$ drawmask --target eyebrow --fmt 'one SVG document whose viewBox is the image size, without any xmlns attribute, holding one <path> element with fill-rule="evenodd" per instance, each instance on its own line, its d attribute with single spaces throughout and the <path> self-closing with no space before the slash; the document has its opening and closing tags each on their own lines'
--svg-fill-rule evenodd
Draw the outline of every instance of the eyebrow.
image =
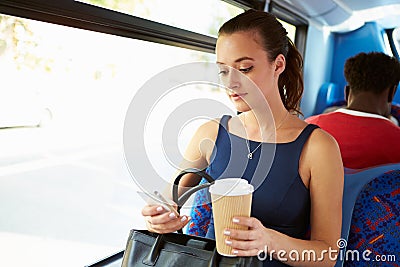
<svg viewBox="0 0 400 267">
<path fill-rule="evenodd" d="M 245 60 L 250 60 L 254 61 L 254 59 L 250 57 L 245 56 L 240 58 L 239 58 L 234 61 L 236 63 L 238 63 Z M 215 63 L 220 64 L 224 64 L 226 63 L 218 62 L 218 61 Z"/>
</svg>

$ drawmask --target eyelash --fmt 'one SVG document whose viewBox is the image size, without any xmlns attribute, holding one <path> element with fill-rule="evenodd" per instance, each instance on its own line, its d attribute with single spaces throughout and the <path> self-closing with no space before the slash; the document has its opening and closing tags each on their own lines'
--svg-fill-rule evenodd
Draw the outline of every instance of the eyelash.
<svg viewBox="0 0 400 267">
<path fill-rule="evenodd" d="M 242 73 L 246 73 L 250 72 L 253 68 L 253 66 L 249 66 L 251 67 L 239 69 Z"/>
<path fill-rule="evenodd" d="M 254 66 L 251 66 L 247 68 L 240 68 L 239 71 L 246 74 L 247 73 L 248 73 L 252 70 Z M 228 70 L 220 70 L 218 74 L 220 75 L 224 75 L 228 73 L 230 71 Z"/>
</svg>

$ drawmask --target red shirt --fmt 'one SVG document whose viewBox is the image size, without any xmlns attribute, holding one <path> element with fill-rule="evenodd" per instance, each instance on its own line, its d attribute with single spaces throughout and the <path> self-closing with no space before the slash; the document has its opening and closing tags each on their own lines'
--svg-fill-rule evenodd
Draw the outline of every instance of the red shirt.
<svg viewBox="0 0 400 267">
<path fill-rule="evenodd" d="M 383 164 L 396 163 L 400 163 L 400 128 L 387 119 L 378 115 L 354 111 L 344 109 L 340 109 L 334 112 L 313 116 L 306 119 L 308 123 L 316 124 L 321 128 L 332 135 L 337 141 L 339 145 L 343 161 L 344 167 L 355 169 L 359 169 Z"/>
</svg>

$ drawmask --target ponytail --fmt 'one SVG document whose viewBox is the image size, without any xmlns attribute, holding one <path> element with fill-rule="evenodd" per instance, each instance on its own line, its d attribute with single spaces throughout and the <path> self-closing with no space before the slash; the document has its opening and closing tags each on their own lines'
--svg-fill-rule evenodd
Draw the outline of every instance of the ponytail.
<svg viewBox="0 0 400 267">
<path fill-rule="evenodd" d="M 279 91 L 282 101 L 286 109 L 292 112 L 303 115 L 300 109 L 300 101 L 304 90 L 302 70 L 303 62 L 302 57 L 300 53 L 291 40 L 287 37 L 288 43 L 288 52 L 286 56 L 286 67 L 284 72 L 280 75 L 278 83 Z"/>
</svg>

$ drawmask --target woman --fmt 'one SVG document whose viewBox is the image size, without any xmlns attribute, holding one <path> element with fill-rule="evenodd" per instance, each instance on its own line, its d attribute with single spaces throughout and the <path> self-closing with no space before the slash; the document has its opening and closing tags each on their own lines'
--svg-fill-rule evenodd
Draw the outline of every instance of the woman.
<svg viewBox="0 0 400 267">
<path fill-rule="evenodd" d="M 207 122 L 198 129 L 188 146 L 185 157 L 190 167 L 201 169 L 207 168 L 213 178 L 223 178 L 230 166 L 241 161 L 246 161 L 245 171 L 237 175 L 250 181 L 257 169 L 264 165 L 260 157 L 263 151 L 269 151 L 273 145 L 275 152 L 270 168 L 266 168 L 263 180 L 253 194 L 252 217 L 236 217 L 233 222 L 250 227 L 249 230 L 225 229 L 226 243 L 232 247 L 232 252 L 239 256 L 256 256 L 262 249 L 274 257 L 275 261 L 265 261 L 264 266 L 283 266 L 282 261 L 293 266 L 333 266 L 336 260 L 325 252 L 337 249 L 336 241 L 340 238 L 341 224 L 341 206 L 343 186 L 343 168 L 337 143 L 331 136 L 314 125 L 309 124 L 298 118 L 299 104 L 303 89 L 301 56 L 287 36 L 287 32 L 272 14 L 260 11 L 248 10 L 225 23 L 220 30 L 216 46 L 217 64 L 219 65 L 221 78 L 228 89 L 228 95 L 241 115 L 232 118 L 225 116 L 217 123 L 213 121 Z M 161 233 L 172 232 L 184 227 L 190 219 L 185 216 L 177 217 L 156 206 L 145 206 L 142 211 L 150 231 Z M 184 187 L 190 187 L 199 183 L 199 177 L 187 175 L 180 185 Z M 243 74 L 259 88 L 259 93 L 244 79 L 238 78 L 237 71 Z M 314 250 L 317 259 L 310 257 L 301 257 L 305 251 Z M 213 236 L 213 228 L 211 223 L 207 233 L 208 238 Z M 239 147 L 234 154 L 228 151 L 231 147 Z M 271 116 L 266 113 L 265 102 L 269 108 Z M 306 230 L 310 228 L 310 237 L 306 239 Z M 300 256 L 296 258 L 295 253 L 290 251 L 297 251 Z M 201 142 L 204 140 L 211 140 L 214 142 Z M 275 252 L 283 250 L 280 255 Z"/>
</svg>

